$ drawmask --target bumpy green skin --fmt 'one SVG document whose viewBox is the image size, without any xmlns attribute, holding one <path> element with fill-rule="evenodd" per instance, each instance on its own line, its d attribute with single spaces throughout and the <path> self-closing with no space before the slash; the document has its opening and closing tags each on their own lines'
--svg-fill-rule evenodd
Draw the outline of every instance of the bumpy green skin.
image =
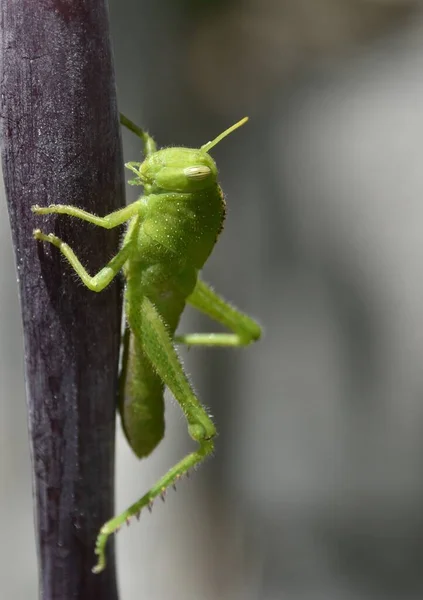
<svg viewBox="0 0 423 600">
<path fill-rule="evenodd" d="M 121 114 L 121 122 L 143 140 L 146 157 L 143 163 L 128 163 L 127 167 L 135 173 L 134 184 L 144 186 L 144 195 L 134 203 L 104 217 L 99 217 L 76 207 L 58 204 L 47 207 L 34 206 L 32 210 L 36 215 L 65 214 L 108 229 L 129 223 L 121 249 L 96 275 L 90 276 L 70 247 L 54 234 L 45 234 L 38 229 L 34 231 L 35 239 L 50 243 L 60 250 L 85 285 L 94 292 L 102 292 L 122 268 L 126 279 L 125 310 L 128 327 L 124 337 L 119 407 L 126 437 L 137 456 L 144 457 L 151 453 L 164 435 L 163 389 L 167 385 L 178 402 L 187 420 L 189 434 L 199 447 L 183 458 L 164 475 L 135 503 L 103 525 L 95 543 L 98 562 L 93 571 L 97 574 L 106 567 L 105 547 L 108 537 L 161 495 L 183 475 L 200 463 L 213 452 L 216 428 L 195 394 L 176 353 L 175 344 L 240 347 L 259 339 L 262 330 L 256 322 L 227 303 L 199 278 L 198 273 L 211 253 L 223 224 L 225 213 L 223 194 L 217 183 L 217 168 L 208 151 L 223 138 L 245 122 L 246 117 L 200 149 L 170 148 L 157 151 L 154 140 Z M 175 331 L 186 302 L 234 332 L 230 333 L 197 333 L 175 336 Z"/>
<path fill-rule="evenodd" d="M 124 268 L 126 280 L 125 311 L 130 329 L 134 332 L 139 316 L 139 298 L 146 296 L 156 307 L 167 327 L 168 333 L 173 337 L 187 299 L 195 288 L 198 273 L 211 253 L 223 225 L 225 210 L 223 194 L 216 181 L 217 169 L 211 157 L 204 152 L 183 148 L 170 148 L 156 152 L 139 166 L 140 178 L 149 194 L 145 196 L 139 217 L 135 215 L 123 243 L 132 245 L 131 255 Z M 133 341 L 134 348 L 130 353 L 127 384 L 120 408 L 124 431 L 136 455 L 140 458 L 149 455 L 164 436 L 163 399 L 163 383 L 137 342 Z M 189 165 L 205 166 L 211 170 L 208 177 L 200 181 L 192 181 L 182 173 Z M 171 185 L 178 193 L 170 193 Z"/>
</svg>

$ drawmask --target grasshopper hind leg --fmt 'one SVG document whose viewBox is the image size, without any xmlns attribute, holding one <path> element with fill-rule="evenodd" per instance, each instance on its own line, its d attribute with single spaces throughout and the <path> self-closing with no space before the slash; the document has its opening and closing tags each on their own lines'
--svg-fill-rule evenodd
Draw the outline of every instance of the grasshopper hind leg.
<svg viewBox="0 0 423 600">
<path fill-rule="evenodd" d="M 160 479 L 141 498 L 122 513 L 109 521 L 101 528 L 96 545 L 96 553 L 98 557 L 98 562 L 93 571 L 97 573 L 103 570 L 106 564 L 105 550 L 108 537 L 115 532 L 126 522 L 134 516 L 138 515 L 143 508 L 150 505 L 156 497 L 164 493 L 167 488 L 175 483 L 178 479 L 200 463 L 213 452 L 216 431 L 213 423 L 194 393 L 178 357 L 171 338 L 158 311 L 148 298 L 144 297 L 139 308 L 127 317 L 132 330 L 137 338 L 143 340 L 143 350 L 150 362 L 155 365 L 155 369 L 163 382 L 167 385 L 180 405 L 188 423 L 189 434 L 198 444 L 198 448 L 186 456 L 175 465 Z"/>
</svg>

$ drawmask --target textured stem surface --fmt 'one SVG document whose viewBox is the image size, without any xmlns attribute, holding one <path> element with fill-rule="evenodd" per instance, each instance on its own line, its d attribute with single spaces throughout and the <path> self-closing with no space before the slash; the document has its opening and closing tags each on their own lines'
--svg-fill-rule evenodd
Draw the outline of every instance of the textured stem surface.
<svg viewBox="0 0 423 600">
<path fill-rule="evenodd" d="M 56 203 L 73 204 L 95 213 L 106 214 L 124 204 L 122 159 L 107 11 L 104 0 L 6 0 L 0 5 L 0 43 L 2 161 L 18 275 L 23 320 L 30 441 L 34 474 L 34 491 L 37 545 L 39 557 L 41 596 L 46 600 L 88 599 L 113 600 L 117 598 L 112 543 L 106 571 L 99 576 L 93 575 L 95 537 L 100 527 L 113 514 L 114 428 L 120 322 L 120 297 L 118 283 L 100 294 L 93 294 L 78 282 L 57 249 L 33 240 L 32 231 L 37 227 L 56 233 L 74 248 L 90 272 L 96 272 L 117 251 L 119 231 L 105 231 L 67 216 L 38 217 L 30 212 L 31 205 Z"/>
</svg>

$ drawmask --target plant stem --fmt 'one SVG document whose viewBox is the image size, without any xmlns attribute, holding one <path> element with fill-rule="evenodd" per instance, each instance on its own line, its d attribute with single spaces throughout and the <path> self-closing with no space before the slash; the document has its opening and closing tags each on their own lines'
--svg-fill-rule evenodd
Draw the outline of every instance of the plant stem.
<svg viewBox="0 0 423 600">
<path fill-rule="evenodd" d="M 97 296 L 80 285 L 57 250 L 33 241 L 32 230 L 36 227 L 57 233 L 69 243 L 92 272 L 97 271 L 117 250 L 119 231 L 104 231 L 65 217 L 37 219 L 30 211 L 31 204 L 71 203 L 95 213 L 106 214 L 124 204 L 123 168 L 107 10 L 104 0 L 11 0 L 2 3 L 0 22 L 1 123 L 3 170 L 17 267 L 23 321 L 30 442 L 32 457 L 37 542 L 40 574 L 40 597 L 46 600 L 117 600 L 113 544 L 109 544 L 108 568 L 99 577 L 90 573 L 95 561 L 93 550 L 98 529 L 113 514 L 114 464 L 114 431 L 121 306 L 119 285 L 115 283 Z"/>
</svg>

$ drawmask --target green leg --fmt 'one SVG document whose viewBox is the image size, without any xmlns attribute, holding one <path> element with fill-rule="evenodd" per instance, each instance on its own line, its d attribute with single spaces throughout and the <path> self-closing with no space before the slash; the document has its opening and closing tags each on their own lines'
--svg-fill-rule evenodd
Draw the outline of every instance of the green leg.
<svg viewBox="0 0 423 600">
<path fill-rule="evenodd" d="M 196 286 L 192 294 L 188 297 L 187 302 L 214 320 L 225 326 L 235 333 L 231 334 L 220 334 L 216 333 L 204 334 L 188 334 L 175 337 L 175 342 L 186 344 L 191 346 L 197 345 L 239 347 L 250 343 L 259 339 L 261 335 L 261 328 L 255 321 L 243 313 L 237 310 L 225 301 L 212 290 L 209 286 L 198 278 Z"/>
<path fill-rule="evenodd" d="M 41 207 L 37 205 L 32 206 L 31 211 L 38 215 L 55 214 L 63 214 L 78 218 L 106 229 L 112 229 L 126 222 L 138 214 L 142 216 L 142 198 L 123 208 L 113 212 L 103 217 L 99 217 L 76 207 L 67 205 L 51 205 L 47 207 Z"/>
<path fill-rule="evenodd" d="M 132 245 L 129 243 L 123 246 L 119 252 L 111 259 L 107 265 L 103 268 L 94 276 L 89 275 L 69 245 L 53 234 L 43 234 L 40 229 L 35 229 L 33 235 L 36 240 L 45 241 L 51 243 L 59 249 L 69 262 L 84 284 L 91 290 L 95 292 L 99 292 L 103 290 L 108 286 L 127 260 L 132 250 Z"/>
<path fill-rule="evenodd" d="M 117 530 L 132 517 L 138 515 L 143 507 L 149 506 L 157 496 L 162 495 L 169 486 L 173 484 L 183 475 L 198 464 L 207 456 L 212 453 L 214 448 L 213 439 L 216 434 L 214 425 L 194 393 L 180 362 L 171 339 L 163 322 L 156 308 L 145 296 L 138 310 L 127 315 L 128 321 L 132 332 L 142 341 L 145 354 L 154 366 L 157 372 L 174 395 L 186 417 L 190 436 L 199 444 L 199 448 L 185 457 L 173 467 L 139 500 L 118 516 L 110 520 L 101 528 L 96 545 L 96 552 L 99 561 L 93 570 L 96 574 L 105 568 L 105 548 L 108 537 Z"/>
<path fill-rule="evenodd" d="M 146 157 L 157 151 L 156 143 L 152 137 L 148 133 L 143 130 L 124 115 L 120 112 L 120 123 L 136 135 L 143 141 L 144 147 L 144 153 Z"/>
</svg>

